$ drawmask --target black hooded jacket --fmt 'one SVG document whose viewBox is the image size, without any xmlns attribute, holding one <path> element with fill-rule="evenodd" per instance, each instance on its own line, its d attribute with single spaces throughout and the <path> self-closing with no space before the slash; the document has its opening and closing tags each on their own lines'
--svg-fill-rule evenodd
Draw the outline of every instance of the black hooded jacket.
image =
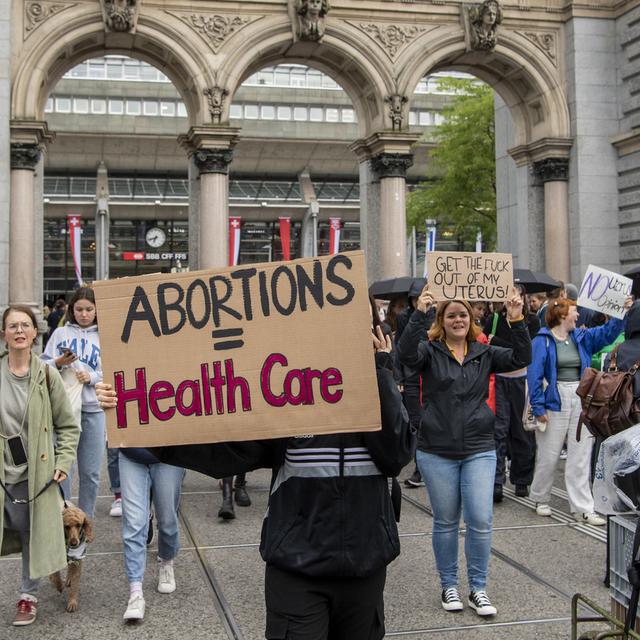
<svg viewBox="0 0 640 640">
<path fill-rule="evenodd" d="M 627 313 L 627 319 L 625 329 L 625 341 L 618 348 L 617 365 L 619 370 L 629 370 L 636 362 L 640 361 L 640 301 L 635 301 Z M 640 398 L 640 371 L 635 375 L 634 384 L 634 398 Z M 605 359 L 604 370 L 608 369 L 611 357 L 610 353 Z"/>
<path fill-rule="evenodd" d="M 527 366 L 531 360 L 531 342 L 525 321 L 511 323 L 513 348 L 505 348 L 473 342 L 468 343 L 468 352 L 461 365 L 452 355 L 443 341 L 430 342 L 424 338 L 435 317 L 435 312 L 432 308 L 427 314 L 416 310 L 396 347 L 401 363 L 421 372 L 422 381 L 423 408 L 418 444 L 420 450 L 448 458 L 459 459 L 475 454 L 495 449 L 494 430 L 495 416 L 486 403 L 490 374 L 513 371 Z"/>
<path fill-rule="evenodd" d="M 376 361 L 382 430 L 374 432 L 311 436 L 259 441 L 163 447 L 152 450 L 162 462 L 190 469 L 218 478 L 266 467 L 274 469 L 268 508 L 263 524 L 260 551 L 264 560 L 276 567 L 310 576 L 339 577 L 362 577 L 370 575 L 390 563 L 400 553 L 399 540 L 387 479 L 397 475 L 413 457 L 415 449 L 415 431 L 411 428 L 392 374 L 392 359 L 389 353 L 376 353 Z"/>
</svg>

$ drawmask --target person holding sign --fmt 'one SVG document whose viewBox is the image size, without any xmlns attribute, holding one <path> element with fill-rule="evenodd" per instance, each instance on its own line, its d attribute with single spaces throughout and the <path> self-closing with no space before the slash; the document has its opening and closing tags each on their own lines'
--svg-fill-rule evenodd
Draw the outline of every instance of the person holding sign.
<svg viewBox="0 0 640 640">
<path fill-rule="evenodd" d="M 486 592 L 486 587 L 492 536 L 493 490 L 496 465 L 494 430 L 495 416 L 486 403 L 491 374 L 517 370 L 527 366 L 531 357 L 531 341 L 522 313 L 523 299 L 514 288 L 507 302 L 507 315 L 512 336 L 512 349 L 476 342 L 480 329 L 472 320 L 472 311 L 468 302 L 460 300 L 440 301 L 436 313 L 432 294 L 426 285 L 417 301 L 417 308 L 397 346 L 400 361 L 422 373 L 423 407 L 418 441 L 417 462 L 427 487 L 434 516 L 432 543 L 442 588 L 441 603 L 446 611 L 459 611 L 464 607 L 458 589 L 458 541 L 460 516 L 463 511 L 466 526 L 465 551 L 470 592 L 468 602 L 479 616 L 491 616 L 497 613 Z M 428 330 L 429 341 L 423 339 Z"/>
<path fill-rule="evenodd" d="M 381 430 L 358 433 L 345 433 L 242 442 L 159 447 L 149 450 L 162 462 L 221 478 L 261 468 L 274 469 L 267 513 L 262 530 L 260 552 L 266 562 L 265 589 L 267 616 L 265 637 L 269 639 L 302 638 L 341 640 L 379 640 L 385 636 L 383 595 L 387 565 L 400 554 L 399 540 L 387 478 L 396 476 L 413 457 L 416 440 L 394 380 L 390 338 L 377 326 L 373 341 L 380 406 Z M 104 409 L 117 406 L 117 397 L 109 384 L 98 386 L 98 396 Z"/>
<path fill-rule="evenodd" d="M 565 484 L 571 511 L 578 522 L 601 526 L 607 521 L 594 512 L 593 494 L 589 485 L 591 455 L 594 438 L 584 432 L 580 441 L 575 438 L 581 407 L 580 399 L 575 393 L 582 374 L 591 362 L 592 355 L 614 341 L 624 328 L 626 320 L 612 318 L 603 326 L 588 329 L 576 327 L 578 312 L 575 300 L 556 299 L 550 301 L 545 316 L 546 324 L 533 340 L 532 363 L 527 372 L 530 400 L 532 411 L 538 422 L 547 425 L 544 430 L 535 430 L 537 449 L 533 481 L 530 488 L 530 497 L 536 504 L 536 514 L 548 517 L 552 514 L 549 502 L 556 469 L 565 438 L 567 442 L 567 455 L 565 471 Z M 625 311 L 632 305 L 630 296 L 624 304 Z"/>
</svg>

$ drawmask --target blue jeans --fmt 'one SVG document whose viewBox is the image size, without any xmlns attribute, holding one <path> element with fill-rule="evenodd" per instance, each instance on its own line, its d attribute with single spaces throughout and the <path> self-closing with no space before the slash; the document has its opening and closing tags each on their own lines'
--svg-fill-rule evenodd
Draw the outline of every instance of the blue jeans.
<svg viewBox="0 0 640 640">
<path fill-rule="evenodd" d="M 81 418 L 82 431 L 80 435 L 77 452 L 77 465 L 79 476 L 79 494 L 77 506 L 85 512 L 89 518 L 93 518 L 100 480 L 101 467 L 104 455 L 105 439 L 105 417 L 103 411 L 93 412 L 82 411 Z M 67 479 L 62 484 L 65 496 L 68 500 L 71 496 L 71 485 L 76 466 L 74 463 Z"/>
<path fill-rule="evenodd" d="M 121 493 L 120 485 L 119 464 L 119 449 L 107 447 L 107 467 L 110 485 L 110 489 L 113 494 Z"/>
<path fill-rule="evenodd" d="M 163 560 L 171 560 L 176 556 L 180 548 L 179 539 L 178 510 L 181 493 L 181 485 L 185 473 L 184 469 L 161 463 L 147 465 L 134 462 L 120 452 L 119 465 L 123 508 L 122 529 L 124 548 L 125 572 L 129 582 L 142 582 L 146 566 L 147 551 L 146 546 L 150 509 L 150 493 L 152 489 L 158 532 L 158 557 Z"/>
<path fill-rule="evenodd" d="M 428 491 L 434 516 L 432 543 L 438 572 L 443 589 L 458 585 L 458 545 L 460 516 L 462 510 L 466 527 L 465 542 L 465 552 L 469 587 L 471 591 L 485 590 L 492 539 L 493 490 L 496 462 L 496 451 L 487 451 L 460 459 L 450 459 L 417 450 L 417 464 Z"/>
</svg>

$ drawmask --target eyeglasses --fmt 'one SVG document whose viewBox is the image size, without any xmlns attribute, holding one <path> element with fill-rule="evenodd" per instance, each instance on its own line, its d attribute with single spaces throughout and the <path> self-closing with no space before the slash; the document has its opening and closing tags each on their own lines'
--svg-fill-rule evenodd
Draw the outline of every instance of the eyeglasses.
<svg viewBox="0 0 640 640">
<path fill-rule="evenodd" d="M 29 322 L 17 322 L 15 323 L 11 323 L 6 326 L 6 330 L 12 332 L 17 332 L 18 330 L 27 331 L 33 328 L 33 324 Z"/>
</svg>

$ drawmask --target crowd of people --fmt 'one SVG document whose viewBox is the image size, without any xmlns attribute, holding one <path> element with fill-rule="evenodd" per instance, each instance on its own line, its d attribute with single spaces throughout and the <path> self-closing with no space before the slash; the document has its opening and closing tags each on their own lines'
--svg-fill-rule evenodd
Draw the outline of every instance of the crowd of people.
<svg viewBox="0 0 640 640">
<path fill-rule="evenodd" d="M 388 302 L 371 299 L 372 360 L 375 364 L 381 411 L 381 431 L 217 444 L 116 449 L 107 447 L 104 415 L 118 404 L 112 386 L 102 380 L 101 354 L 95 298 L 91 287 L 80 287 L 67 304 L 56 304 L 43 353 L 36 356 L 37 320 L 31 308 L 13 304 L 4 311 L 1 329 L 7 350 L 0 355 L 0 542 L 3 553 L 22 553 L 22 583 L 13 625 L 28 625 L 36 620 L 39 579 L 67 565 L 60 504 L 71 495 L 71 480 L 77 468 L 78 506 L 92 519 L 105 453 L 113 499 L 110 515 L 122 517 L 122 537 L 129 596 L 123 617 L 127 622 L 145 619 L 145 601 L 142 584 L 156 513 L 158 592 L 170 595 L 176 588 L 174 561 L 180 549 L 178 511 L 186 468 L 219 479 L 223 499 L 217 515 L 225 521 L 235 518 L 234 505 L 250 506 L 246 474 L 261 467 L 273 470 L 269 499 L 259 550 L 265 562 L 266 638 L 380 639 L 385 635 L 383 598 L 387 567 L 400 553 L 398 530 L 400 487 L 396 478 L 412 460 L 416 466 L 404 484 L 411 488 L 425 485 L 433 518 L 432 546 L 439 578 L 441 606 L 450 613 L 465 608 L 458 565 L 460 517 L 465 521 L 466 604 L 481 617 L 495 616 L 498 610 L 487 592 L 493 516 L 508 477 L 518 497 L 531 497 L 537 516 L 551 516 L 550 494 L 559 460 L 566 450 L 565 479 L 570 509 L 577 521 L 598 527 L 606 521 L 595 512 L 590 483 L 593 437 L 576 438 L 580 401 L 575 391 L 585 367 L 604 362 L 610 345 L 639 332 L 640 305 L 627 298 L 625 319 L 606 318 L 576 307 L 577 292 L 568 285 L 546 295 L 530 294 L 515 286 L 504 303 L 457 300 L 436 303 L 427 283 L 415 282 L 410 290 Z M 619 367 L 633 361 L 638 352 L 622 344 L 618 356 Z"/>
</svg>

